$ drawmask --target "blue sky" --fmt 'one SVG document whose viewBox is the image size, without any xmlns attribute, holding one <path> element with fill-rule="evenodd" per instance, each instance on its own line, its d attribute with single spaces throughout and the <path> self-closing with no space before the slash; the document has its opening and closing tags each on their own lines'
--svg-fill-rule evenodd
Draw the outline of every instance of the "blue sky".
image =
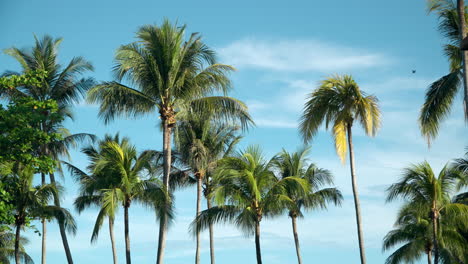
<svg viewBox="0 0 468 264">
<path fill-rule="evenodd" d="M 383 112 L 383 126 L 376 138 L 367 138 L 361 129 L 355 129 L 355 145 L 358 180 L 361 196 L 368 263 L 383 263 L 388 254 L 381 251 L 381 239 L 392 227 L 398 203 L 385 204 L 384 189 L 399 177 L 402 168 L 410 164 L 428 160 L 437 172 L 449 160 L 462 156 L 467 145 L 467 127 L 463 124 L 461 97 L 457 98 L 451 115 L 443 124 L 439 136 L 430 149 L 420 135 L 417 123 L 418 112 L 424 98 L 424 90 L 430 83 L 448 71 L 447 61 L 442 55 L 443 38 L 437 33 L 437 19 L 427 14 L 424 0 L 412 1 L 403 0 L 387 1 L 362 0 L 310 1 L 140 1 L 103 0 L 99 1 L 41 1 L 3 0 L 0 4 L 0 50 L 11 46 L 26 47 L 33 45 L 33 33 L 39 36 L 46 34 L 64 38 L 60 50 L 60 61 L 64 64 L 74 56 L 83 56 L 93 63 L 96 72 L 88 74 L 99 80 L 110 80 L 114 51 L 120 45 L 132 42 L 139 25 L 161 23 L 164 17 L 188 25 L 187 32 L 201 32 L 206 43 L 217 51 L 221 62 L 234 65 L 238 70 L 232 76 L 235 88 L 232 94 L 248 104 L 257 126 L 249 131 L 241 145 L 261 144 L 269 158 L 283 148 L 292 151 L 301 146 L 296 126 L 306 94 L 311 92 L 320 80 L 331 74 L 352 73 L 363 90 L 378 96 Z M 348 165 L 342 165 L 335 153 L 331 136 L 323 128 L 312 143 L 311 160 L 334 173 L 337 185 L 345 195 L 343 207 L 309 213 L 298 224 L 304 263 L 358 263 L 359 258 Z M 106 127 L 97 117 L 97 107 L 83 103 L 75 107 L 76 121 L 66 123 L 72 132 L 86 132 L 98 135 L 117 132 L 130 137 L 139 149 L 160 149 L 162 143 L 156 115 L 133 120 L 118 119 Z M 177 219 L 169 231 L 166 264 L 191 263 L 194 257 L 194 241 L 188 234 L 188 224 L 193 218 L 195 207 L 195 193 L 192 189 L 176 193 Z M 103 228 L 98 243 L 91 245 L 89 241 L 97 210 L 90 210 L 79 215 L 74 211 L 80 229 L 70 242 L 76 263 L 111 263 L 111 252 L 107 230 Z M 262 246 L 265 264 L 296 262 L 289 218 L 283 217 L 262 222 Z M 156 255 L 157 227 L 153 213 L 135 205 L 130 211 L 132 256 L 135 263 L 153 263 Z M 215 229 L 217 263 L 255 263 L 254 242 L 230 226 L 220 226 Z M 51 222 L 48 239 L 48 263 L 59 264 L 66 262 L 57 226 Z M 61 181 L 67 188 L 63 205 L 71 209 L 77 186 L 67 174 Z M 124 262 L 123 218 L 117 217 L 116 232 L 120 261 Z M 30 244 L 28 250 L 36 261 L 40 262 L 40 237 L 29 231 Z M 19 69 L 19 65 L 10 57 L 0 53 L 0 72 Z M 73 163 L 82 168 L 86 167 L 86 159 L 77 151 L 73 151 Z M 207 237 L 205 233 L 202 243 L 202 263 L 209 263 Z"/>
</svg>

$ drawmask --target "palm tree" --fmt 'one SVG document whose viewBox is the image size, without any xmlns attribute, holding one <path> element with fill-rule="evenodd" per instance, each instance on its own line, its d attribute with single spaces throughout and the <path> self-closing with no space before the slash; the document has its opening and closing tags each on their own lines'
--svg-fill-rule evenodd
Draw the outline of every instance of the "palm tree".
<svg viewBox="0 0 468 264">
<path fill-rule="evenodd" d="M 55 159 L 59 167 L 59 156 L 64 155 L 69 155 L 67 149 L 77 141 L 81 140 L 91 135 L 83 133 L 72 135 L 62 126 L 62 122 L 66 118 L 74 119 L 70 108 L 74 103 L 78 103 L 84 94 L 94 83 L 93 78 L 80 78 L 79 76 L 88 71 L 93 71 L 93 65 L 81 57 L 74 57 L 64 68 L 58 61 L 58 52 L 59 46 L 62 41 L 61 38 L 54 39 L 50 36 L 46 35 L 41 39 L 35 38 L 35 45 L 30 49 L 19 49 L 15 47 L 5 50 L 5 53 L 13 57 L 20 63 L 23 73 L 34 71 L 46 73 L 40 85 L 28 85 L 16 88 L 15 92 L 6 96 L 28 96 L 40 101 L 51 99 L 55 100 L 59 107 L 59 112 L 64 118 L 60 120 L 49 120 L 41 124 L 41 129 L 49 133 L 60 133 L 64 136 L 62 141 L 52 143 L 44 147 L 40 150 Z M 72 264 L 73 261 L 64 225 L 60 220 L 59 223 L 60 232 L 68 263 Z M 43 243 L 42 264 L 45 264 L 46 221 L 43 218 L 43 235 L 42 233 Z M 51 184 L 56 182 L 54 173 L 49 173 Z M 55 196 L 54 204 L 60 208 L 60 198 Z M 42 178 L 42 184 L 46 184 L 44 175 Z"/>
<path fill-rule="evenodd" d="M 87 156 L 90 163 L 87 168 L 90 173 L 90 175 L 67 162 L 64 162 L 67 166 L 70 172 L 80 184 L 80 193 L 74 203 L 75 207 L 79 213 L 90 207 L 95 206 L 100 208 L 96 220 L 91 238 L 91 243 L 96 241 L 105 218 L 108 218 L 109 232 L 114 264 L 118 263 L 116 247 L 115 245 L 114 228 L 115 214 L 117 213 L 119 202 L 117 199 L 115 191 L 113 188 L 119 184 L 120 180 L 112 174 L 103 174 L 109 171 L 102 170 L 104 173 L 97 174 L 93 172 L 102 155 L 103 150 L 100 148 L 105 146 L 106 142 L 120 142 L 118 133 L 114 138 L 107 134 L 104 139 L 97 144 L 98 148 L 91 145 L 82 149 L 82 152 Z"/>
<path fill-rule="evenodd" d="M 109 224 L 111 229 L 117 205 L 120 203 L 124 210 L 124 216 L 126 255 L 126 263 L 131 264 L 129 228 L 129 209 L 132 203 L 135 202 L 149 206 L 156 209 L 156 213 L 161 211 L 158 209 L 167 205 L 168 195 L 162 185 L 157 179 L 154 174 L 155 169 L 152 165 L 152 160 L 155 154 L 153 151 L 145 151 L 138 155 L 135 146 L 131 145 L 128 138 L 122 138 L 120 141 L 118 134 L 113 140 L 109 140 L 110 136 L 105 137 L 108 138 L 101 142 L 97 151 L 91 150 L 87 152 L 91 160 L 92 178 L 90 179 L 81 174 L 81 180 L 85 182 L 82 186 L 84 193 L 76 202 L 78 209 L 82 210 L 89 205 L 95 204 L 99 204 L 101 208 L 92 237 L 97 238 L 100 226 L 104 217 L 110 218 Z M 91 192 L 90 196 L 87 195 Z"/>
<path fill-rule="evenodd" d="M 349 151 L 352 185 L 356 216 L 360 253 L 361 263 L 365 264 L 366 262 L 361 220 L 361 212 L 356 180 L 352 136 L 352 128 L 354 121 L 358 121 L 364 129 L 367 135 L 371 136 L 375 135 L 380 126 L 380 111 L 378 105 L 378 99 L 372 95 L 368 95 L 360 90 L 359 86 L 350 75 L 340 76 L 336 75 L 322 81 L 320 87 L 313 91 L 310 95 L 304 107 L 304 112 L 300 121 L 300 132 L 305 142 L 309 142 L 317 132 L 322 123 L 325 122 L 326 128 L 332 123 L 334 127 L 332 131 L 335 141 L 336 152 L 344 163 L 347 150 L 347 143 L 349 147 Z"/>
<path fill-rule="evenodd" d="M 383 250 L 388 250 L 401 244 L 403 244 L 388 257 L 385 263 L 388 264 L 409 263 L 413 263 L 421 258 L 425 253 L 428 264 L 432 264 L 432 253 L 434 249 L 431 220 L 429 216 L 410 203 L 403 206 L 398 215 L 395 225 L 395 229 L 391 230 L 384 238 L 383 245 Z M 460 263 L 456 258 L 457 249 L 463 249 L 467 242 L 460 234 L 456 228 L 458 224 L 448 216 L 444 216 L 444 221 L 440 221 L 440 235 L 439 240 L 444 242 L 445 246 L 440 248 L 440 256 L 442 263 Z"/>
<path fill-rule="evenodd" d="M 289 177 L 282 179 L 278 179 L 271 170 L 271 163 L 266 161 L 259 146 L 250 146 L 244 151 L 239 153 L 233 157 L 227 157 L 220 161 L 218 170 L 215 177 L 220 177 L 219 184 L 214 191 L 215 199 L 218 205 L 206 210 L 202 211 L 196 219 L 192 223 L 192 230 L 195 232 L 204 230 L 212 224 L 223 222 L 228 222 L 234 224 L 239 228 L 247 235 L 255 235 L 256 257 L 258 264 L 262 263 L 260 240 L 260 226 L 261 220 L 265 217 L 271 217 L 280 214 L 284 207 L 292 207 L 294 202 L 286 195 L 286 190 L 293 190 L 298 193 L 305 193 L 309 187 L 305 180 L 294 177 Z"/>
<path fill-rule="evenodd" d="M 200 215 L 201 209 L 202 192 L 207 200 L 207 209 L 211 208 L 211 193 L 213 181 L 211 176 L 216 167 L 217 161 L 230 154 L 241 137 L 236 135 L 239 128 L 236 126 L 222 125 L 218 125 L 211 120 L 208 116 L 191 116 L 188 120 L 184 120 L 176 127 L 175 134 L 175 142 L 182 161 L 190 167 L 197 183 L 197 195 L 196 216 Z M 211 264 L 215 264 L 214 251 L 213 226 L 211 224 L 209 228 L 210 242 L 210 248 Z M 200 233 L 197 229 L 196 236 L 196 252 L 195 263 L 200 263 Z"/>
<path fill-rule="evenodd" d="M 26 167 L 18 170 L 17 175 L 10 175 L 4 179 L 12 189 L 11 192 L 13 197 L 15 220 L 16 233 L 15 238 L 15 256 L 16 264 L 20 264 L 21 256 L 20 244 L 21 238 L 21 231 L 29 219 L 34 218 L 44 218 L 49 219 L 53 218 L 63 223 L 66 229 L 72 233 L 76 233 L 76 225 L 72 216 L 66 209 L 55 206 L 47 205 L 50 200 L 59 193 L 60 193 L 62 188 L 54 184 L 49 184 L 38 186 L 32 186 L 33 182 L 34 174 L 32 169 Z"/>
<path fill-rule="evenodd" d="M 456 189 L 457 183 L 462 176 L 460 171 L 449 166 L 445 166 L 436 178 L 431 166 L 426 162 L 411 166 L 405 169 L 403 175 L 399 181 L 388 188 L 388 192 L 387 201 L 391 201 L 399 197 L 406 199 L 414 209 L 420 211 L 419 215 L 428 215 L 430 221 L 432 233 L 432 241 L 434 256 L 434 263 L 438 264 L 440 257 L 440 248 L 443 248 L 443 242 L 441 234 L 441 221 L 449 221 L 456 218 L 455 222 L 461 224 L 468 223 L 468 206 L 458 203 L 452 202 L 449 195 Z"/>
<path fill-rule="evenodd" d="M 9 230 L 5 230 L 0 232 L 0 263 L 5 264 L 11 264 L 11 260 L 15 259 L 15 233 L 10 232 Z M 24 264 L 34 264 L 34 262 L 30 256 L 26 252 L 23 245 L 27 245 L 30 241 L 24 237 L 20 237 L 19 244 L 19 249 L 20 259 L 22 259 Z"/>
<path fill-rule="evenodd" d="M 333 177 L 330 171 L 319 168 L 313 163 L 307 165 L 307 156 L 310 150 L 309 148 L 304 148 L 294 153 L 288 153 L 285 149 L 273 159 L 273 164 L 279 171 L 280 178 L 283 179 L 290 177 L 297 177 L 308 182 L 311 190 L 303 195 L 298 195 L 298 193 L 293 190 L 287 190 L 286 194 L 294 203 L 293 207 L 288 208 L 288 214 L 291 219 L 298 263 L 302 264 L 302 259 L 300 252 L 299 240 L 297 230 L 297 217 L 303 217 L 302 209 L 311 210 L 319 208 L 326 209 L 328 203 L 333 203 L 336 205 L 340 205 L 343 198 L 341 192 L 335 188 L 325 188 L 321 189 L 323 185 L 328 185 L 333 184 Z"/>
<path fill-rule="evenodd" d="M 425 101 L 421 109 L 419 120 L 421 131 L 423 135 L 427 140 L 429 144 L 438 134 L 440 124 L 449 114 L 453 104 L 453 101 L 458 91 L 462 90 L 462 85 L 464 88 L 464 107 L 465 119 L 468 120 L 468 90 L 466 82 L 466 59 L 465 52 L 460 51 L 460 41 L 466 34 L 466 21 L 468 18 L 465 13 L 466 7 L 464 9 L 464 1 L 460 0 L 455 4 L 453 0 L 428 0 L 428 6 L 429 12 L 435 12 L 439 18 L 439 31 L 447 38 L 449 43 L 444 45 L 444 51 L 450 62 L 450 73 L 442 77 L 430 85 L 426 92 Z M 459 19 L 464 16 L 466 19 Z"/>
<path fill-rule="evenodd" d="M 184 112 L 211 113 L 219 119 L 226 119 L 239 118 L 244 127 L 252 120 L 247 112 L 247 108 L 241 101 L 225 96 L 206 96 L 219 92 L 225 94 L 230 90 L 231 84 L 227 74 L 234 69 L 230 66 L 216 63 L 215 52 L 205 45 L 197 33 L 193 33 L 188 40 L 184 40 L 185 26 L 179 26 L 166 20 L 159 26 L 147 25 L 140 28 L 137 33 L 138 42 L 122 46 L 117 50 L 114 71 L 118 81 L 126 79 L 136 86 L 132 88 L 117 82 L 105 82 L 91 89 L 88 94 L 89 102 L 101 102 L 100 115 L 107 123 L 117 115 L 137 116 L 157 111 L 162 122 L 163 136 L 164 169 L 163 180 L 167 191 L 169 187 L 171 160 L 171 138 L 173 129 L 179 116 Z M 162 264 L 163 260 L 168 219 L 163 216 L 160 222 L 158 245 L 157 263 Z"/>
</svg>

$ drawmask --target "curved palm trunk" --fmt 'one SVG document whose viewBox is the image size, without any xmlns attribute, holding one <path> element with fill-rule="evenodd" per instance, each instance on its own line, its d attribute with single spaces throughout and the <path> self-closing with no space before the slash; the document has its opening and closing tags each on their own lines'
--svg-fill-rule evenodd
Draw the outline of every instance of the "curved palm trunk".
<svg viewBox="0 0 468 264">
<path fill-rule="evenodd" d="M 352 139 L 352 128 L 351 123 L 347 125 L 348 140 L 350 160 L 350 166 L 352 182 L 353 195 L 354 199 L 356 218 L 357 226 L 358 238 L 360 253 L 361 264 L 365 264 L 366 262 L 363 233 L 362 230 L 362 225 L 361 214 L 360 203 L 358 195 L 357 182 L 355 173 L 354 154 Z"/>
<path fill-rule="evenodd" d="M 468 66 L 468 56 L 467 51 L 462 51 L 462 61 L 463 73 L 464 95 L 464 104 L 465 120 L 468 121 Z M 457 0 L 457 8 L 459 19 L 459 24 L 461 29 L 460 32 L 460 37 L 461 39 L 460 44 L 466 36 L 467 36 L 465 19 L 465 7 L 464 0 Z"/>
<path fill-rule="evenodd" d="M 297 217 L 295 216 L 291 216 L 292 224 L 292 226 L 294 238 L 296 248 L 296 252 L 298 261 L 298 264 L 302 264 L 302 258 L 300 252 L 300 248 L 298 235 L 297 230 Z"/>
<path fill-rule="evenodd" d="M 67 236 L 64 224 L 62 221 L 58 221 L 59 227 L 60 232 L 66 256 L 68 263 L 69 264 L 73 264 L 73 261 L 70 248 L 68 242 Z M 55 184 L 56 183 L 54 173 L 49 173 L 51 184 Z M 59 197 L 54 196 L 54 202 L 55 206 L 60 207 L 60 202 Z"/>
<path fill-rule="evenodd" d="M 169 192 L 169 179 L 171 163 L 171 141 L 172 127 L 168 123 L 166 119 L 163 119 L 163 158 L 164 162 L 163 167 L 163 180 L 164 186 L 166 191 Z M 166 234 L 168 221 L 167 216 L 163 213 L 161 216 L 160 223 L 158 243 L 157 264 L 163 264 L 164 260 L 164 252 L 166 241 Z"/>
<path fill-rule="evenodd" d="M 262 264 L 261 252 L 260 241 L 260 224 L 257 220 L 255 228 L 255 238 L 256 252 L 257 264 Z"/>
<path fill-rule="evenodd" d="M 20 256 L 19 247 L 20 239 L 21 225 L 17 225 L 16 228 L 15 245 L 15 258 L 16 264 L 20 264 Z"/>
<path fill-rule="evenodd" d="M 46 219 L 44 218 L 41 219 L 42 227 L 42 245 L 41 258 L 41 262 L 42 264 L 46 264 L 46 242 L 47 230 L 47 226 Z M 45 174 L 43 173 L 41 173 L 41 184 L 44 186 L 46 183 Z"/>
<path fill-rule="evenodd" d="M 209 230 L 210 248 L 210 256 L 211 264 L 215 264 L 214 246 L 214 238 L 213 236 L 214 232 L 213 228 L 213 224 L 210 222 L 209 226 Z M 211 200 L 207 197 L 206 196 L 207 202 L 207 209 L 209 209 L 213 206 L 211 204 Z"/>
<path fill-rule="evenodd" d="M 202 180 L 200 176 L 198 176 L 197 179 L 197 199 L 196 212 L 196 216 L 197 218 L 200 214 L 201 210 L 202 188 Z M 195 263 L 198 264 L 200 263 L 200 246 L 201 248 L 200 241 L 200 231 L 197 227 L 196 234 L 196 250 Z"/>
<path fill-rule="evenodd" d="M 128 211 L 129 207 L 128 206 L 124 206 L 124 227 L 125 239 L 126 257 L 126 262 L 127 264 L 131 264 L 130 246 L 129 227 L 129 218 Z"/>
<path fill-rule="evenodd" d="M 109 222 L 109 231 L 111 243 L 112 249 L 113 259 L 113 263 L 116 264 L 118 263 L 116 247 L 115 246 L 114 229 L 114 218 L 113 220 L 110 216 L 108 220 Z"/>
<path fill-rule="evenodd" d="M 427 251 L 427 256 L 428 264 L 432 264 L 432 255 L 430 250 L 428 253 Z"/>
</svg>

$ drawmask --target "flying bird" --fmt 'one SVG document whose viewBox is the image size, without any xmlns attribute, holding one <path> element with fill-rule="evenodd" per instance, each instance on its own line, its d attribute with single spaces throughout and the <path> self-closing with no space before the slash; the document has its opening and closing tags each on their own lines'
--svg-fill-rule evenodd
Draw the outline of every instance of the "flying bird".
<svg viewBox="0 0 468 264">
<path fill-rule="evenodd" d="M 415 74 L 416 72 L 416 70 L 412 70 L 412 73 Z"/>
</svg>

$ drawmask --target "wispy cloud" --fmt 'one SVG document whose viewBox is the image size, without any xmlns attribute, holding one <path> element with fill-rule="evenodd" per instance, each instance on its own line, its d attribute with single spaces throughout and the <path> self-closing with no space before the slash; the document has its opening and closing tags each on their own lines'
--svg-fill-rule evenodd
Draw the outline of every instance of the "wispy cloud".
<svg viewBox="0 0 468 264">
<path fill-rule="evenodd" d="M 225 60 L 237 67 L 242 67 L 257 68 L 269 70 L 299 72 L 312 71 L 325 72 L 345 70 L 360 68 L 366 68 L 384 65 L 390 63 L 391 59 L 384 55 L 379 53 L 316 40 L 263 40 L 252 38 L 246 38 L 234 42 L 227 46 L 220 48 L 219 52 L 224 62 Z"/>
</svg>

